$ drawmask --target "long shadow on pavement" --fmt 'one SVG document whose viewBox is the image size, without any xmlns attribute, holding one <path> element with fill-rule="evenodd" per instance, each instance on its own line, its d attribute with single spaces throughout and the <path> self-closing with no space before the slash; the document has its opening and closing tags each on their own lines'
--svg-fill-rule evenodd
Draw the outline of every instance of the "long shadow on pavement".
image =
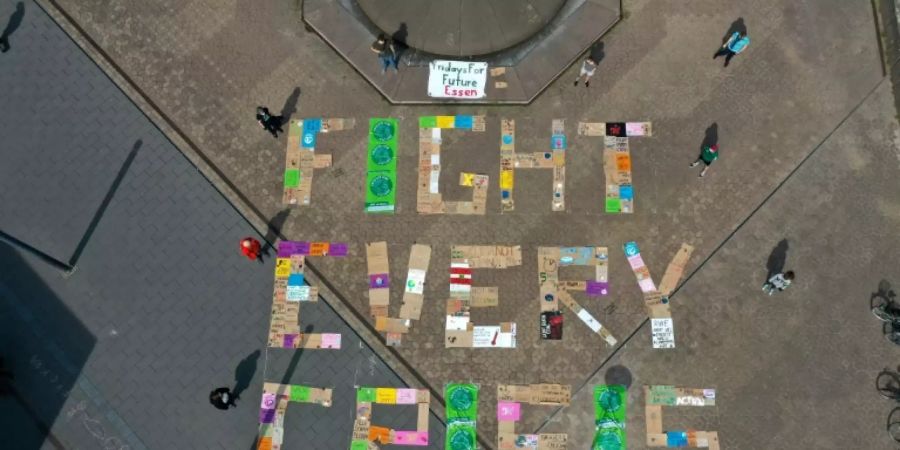
<svg viewBox="0 0 900 450">
<path fill-rule="evenodd" d="M 0 241 L 0 354 L 13 378 L 8 384 L 9 396 L 0 396 L 0 434 L 3 438 L 3 447 L 12 449 L 63 448 L 62 443 L 50 431 L 75 385 L 84 366 L 96 343 L 96 339 L 81 322 L 44 282 L 27 261 L 10 245 Z"/>
</svg>

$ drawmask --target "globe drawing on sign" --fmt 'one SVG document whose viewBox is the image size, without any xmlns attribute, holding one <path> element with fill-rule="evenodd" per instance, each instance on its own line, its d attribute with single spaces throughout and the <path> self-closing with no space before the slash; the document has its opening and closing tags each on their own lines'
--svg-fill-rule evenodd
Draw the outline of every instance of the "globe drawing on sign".
<svg viewBox="0 0 900 450">
<path fill-rule="evenodd" d="M 466 428 L 459 428 L 454 431 L 449 440 L 449 448 L 452 450 L 474 450 L 474 443 L 470 434 Z"/>
<path fill-rule="evenodd" d="M 638 254 L 638 248 L 636 243 L 634 242 L 628 242 L 627 244 L 626 242 L 624 249 L 626 256 L 633 256 L 637 254 Z"/>
<path fill-rule="evenodd" d="M 607 391 L 602 392 L 598 400 L 598 406 L 608 413 L 615 412 L 622 406 L 622 402 L 620 396 L 616 392 L 607 390 Z"/>
<path fill-rule="evenodd" d="M 391 193 L 393 188 L 393 184 L 389 177 L 383 175 L 379 175 L 370 181 L 369 185 L 369 189 L 371 193 L 375 196 L 380 197 L 386 196 Z"/>
<path fill-rule="evenodd" d="M 503 134 L 502 139 L 503 144 L 508 144 L 506 145 L 512 144 L 513 140 L 513 136 L 511 135 L 504 135 Z"/>
<path fill-rule="evenodd" d="M 608 430 L 606 431 L 601 431 L 599 435 L 595 439 L 593 450 L 620 450 L 623 448 L 621 439 L 613 430 Z"/>
<path fill-rule="evenodd" d="M 449 397 L 449 401 L 454 408 L 461 411 L 465 411 L 472 407 L 474 399 L 470 390 L 462 386 L 455 386 L 451 391 Z"/>
<path fill-rule="evenodd" d="M 307 144 L 312 144 L 314 140 L 314 138 L 312 134 L 310 133 L 306 133 L 308 134 L 304 134 L 303 139 L 304 143 Z"/>
<path fill-rule="evenodd" d="M 391 140 L 394 136 L 395 133 L 394 126 L 391 122 L 385 121 L 379 121 L 373 126 L 372 131 L 373 135 L 375 139 L 381 142 L 385 142 Z"/>
<path fill-rule="evenodd" d="M 374 163 L 378 165 L 385 165 L 391 162 L 394 156 L 394 153 L 392 148 L 386 145 L 380 144 L 373 149 L 371 154 L 371 158 Z"/>
<path fill-rule="evenodd" d="M 407 281 L 407 286 L 410 290 L 411 289 L 415 288 L 416 282 L 413 280 L 411 279 Z"/>
</svg>

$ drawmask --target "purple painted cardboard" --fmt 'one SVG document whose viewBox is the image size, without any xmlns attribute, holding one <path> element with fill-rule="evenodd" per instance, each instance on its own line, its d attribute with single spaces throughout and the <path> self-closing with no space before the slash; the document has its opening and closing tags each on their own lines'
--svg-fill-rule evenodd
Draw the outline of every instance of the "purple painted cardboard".
<svg viewBox="0 0 900 450">
<path fill-rule="evenodd" d="M 587 280 L 586 285 L 586 294 L 590 296 L 596 296 L 607 295 L 609 291 L 609 282 L 600 282 L 591 280 Z"/>
<path fill-rule="evenodd" d="M 293 348 L 294 346 L 294 342 L 296 338 L 299 335 L 295 334 L 285 334 L 283 340 L 283 347 L 286 348 Z"/>
<path fill-rule="evenodd" d="M 277 255 L 279 257 L 289 257 L 296 252 L 296 243 L 292 241 L 279 241 L 277 247 L 278 248 Z"/>
<path fill-rule="evenodd" d="M 385 288 L 389 288 L 389 275 L 385 273 L 386 274 L 377 274 L 369 275 L 369 289 Z"/>
<path fill-rule="evenodd" d="M 300 241 L 295 243 L 296 247 L 295 248 L 295 254 L 305 255 L 309 255 L 310 251 L 310 242 L 306 241 Z"/>
<path fill-rule="evenodd" d="M 270 423 L 268 424 L 274 423 L 275 415 L 275 409 L 260 409 L 260 423 Z"/>
<path fill-rule="evenodd" d="M 337 243 L 331 243 L 330 246 L 329 255 L 332 256 L 339 257 L 343 256 L 347 256 L 348 252 L 348 244 L 339 242 Z"/>
</svg>

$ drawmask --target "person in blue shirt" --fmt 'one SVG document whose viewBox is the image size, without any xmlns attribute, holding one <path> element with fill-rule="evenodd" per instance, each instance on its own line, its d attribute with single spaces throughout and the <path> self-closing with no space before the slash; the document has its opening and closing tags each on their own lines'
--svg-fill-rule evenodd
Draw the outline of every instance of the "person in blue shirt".
<svg viewBox="0 0 900 450">
<path fill-rule="evenodd" d="M 721 49 L 714 54 L 713 59 L 725 55 L 725 62 L 724 66 L 728 66 L 730 61 L 735 55 L 740 53 L 746 49 L 750 42 L 749 38 L 745 33 L 739 32 L 734 32 L 730 38 L 726 42 Z"/>
</svg>

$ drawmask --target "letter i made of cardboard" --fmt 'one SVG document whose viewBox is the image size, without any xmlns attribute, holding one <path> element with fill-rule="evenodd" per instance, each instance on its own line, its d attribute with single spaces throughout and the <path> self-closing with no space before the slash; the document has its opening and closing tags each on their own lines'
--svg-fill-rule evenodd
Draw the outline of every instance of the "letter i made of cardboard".
<svg viewBox="0 0 900 450">
<path fill-rule="evenodd" d="M 347 243 L 341 243 L 294 241 L 280 241 L 278 245 L 275 272 L 274 290 L 268 343 L 268 347 L 319 349 L 341 349 L 341 335 L 336 333 L 305 333 L 300 327 L 300 304 L 304 302 L 316 302 L 318 298 L 317 288 L 306 283 L 304 274 L 306 257 L 330 256 L 343 257 L 349 253 Z"/>
<path fill-rule="evenodd" d="M 375 321 L 376 331 L 385 332 L 387 345 L 397 346 L 401 344 L 402 335 L 408 333 L 411 321 L 420 319 L 424 296 L 425 277 L 429 267 L 431 254 L 431 248 L 417 243 L 411 247 L 407 277 L 403 289 L 402 304 L 399 313 L 399 318 L 389 317 L 390 293 L 390 275 L 387 242 L 375 242 L 366 244 L 368 289 L 370 312 Z"/>
<path fill-rule="evenodd" d="M 332 118 L 328 119 L 314 118 L 308 118 L 303 120 L 293 120 L 289 123 L 286 154 L 286 163 L 283 181 L 283 191 L 282 204 L 290 206 L 310 206 L 311 193 L 314 169 L 322 169 L 332 166 L 332 155 L 315 154 L 318 134 L 351 129 L 355 127 L 355 119 Z"/>
<path fill-rule="evenodd" d="M 578 124 L 578 134 L 585 136 L 599 136 L 604 137 L 604 150 L 603 157 L 606 182 L 606 191 L 604 208 L 607 213 L 634 213 L 634 194 L 632 180 L 631 159 L 629 147 L 629 137 L 644 136 L 652 136 L 651 122 L 587 123 L 583 122 Z"/>
<path fill-rule="evenodd" d="M 550 144 L 549 149 L 544 151 L 528 153 L 515 153 L 515 120 L 502 119 L 501 124 L 500 157 L 500 182 L 501 212 L 514 211 L 513 193 L 515 173 L 516 169 L 553 169 L 553 195 L 551 203 L 551 211 L 565 211 L 565 171 L 567 140 L 564 129 L 564 120 L 556 119 L 552 121 Z"/>
<path fill-rule="evenodd" d="M 419 163 L 417 187 L 417 211 L 421 214 L 453 214 L 484 215 L 490 178 L 486 175 L 466 172 L 460 174 L 459 185 L 473 188 L 472 201 L 444 201 L 439 188 L 440 181 L 442 133 L 445 130 L 457 129 L 483 133 L 485 129 L 484 116 L 425 116 L 419 118 Z"/>
<path fill-rule="evenodd" d="M 259 430 L 256 450 L 280 450 L 283 442 L 284 430 L 284 419 L 289 402 L 315 404 L 325 407 L 330 407 L 332 403 L 332 389 L 317 388 L 301 385 L 290 385 L 266 382 L 264 384 L 259 417 Z"/>
<path fill-rule="evenodd" d="M 470 322 L 470 310 L 473 308 L 497 306 L 499 302 L 498 287 L 473 287 L 473 270 L 481 268 L 502 269 L 522 265 L 521 247 L 497 246 L 452 246 L 451 251 L 450 284 L 450 297 L 447 302 L 445 340 L 445 347 L 504 348 L 514 348 L 516 344 L 516 323 L 504 322 L 496 326 L 476 326 Z"/>
</svg>

